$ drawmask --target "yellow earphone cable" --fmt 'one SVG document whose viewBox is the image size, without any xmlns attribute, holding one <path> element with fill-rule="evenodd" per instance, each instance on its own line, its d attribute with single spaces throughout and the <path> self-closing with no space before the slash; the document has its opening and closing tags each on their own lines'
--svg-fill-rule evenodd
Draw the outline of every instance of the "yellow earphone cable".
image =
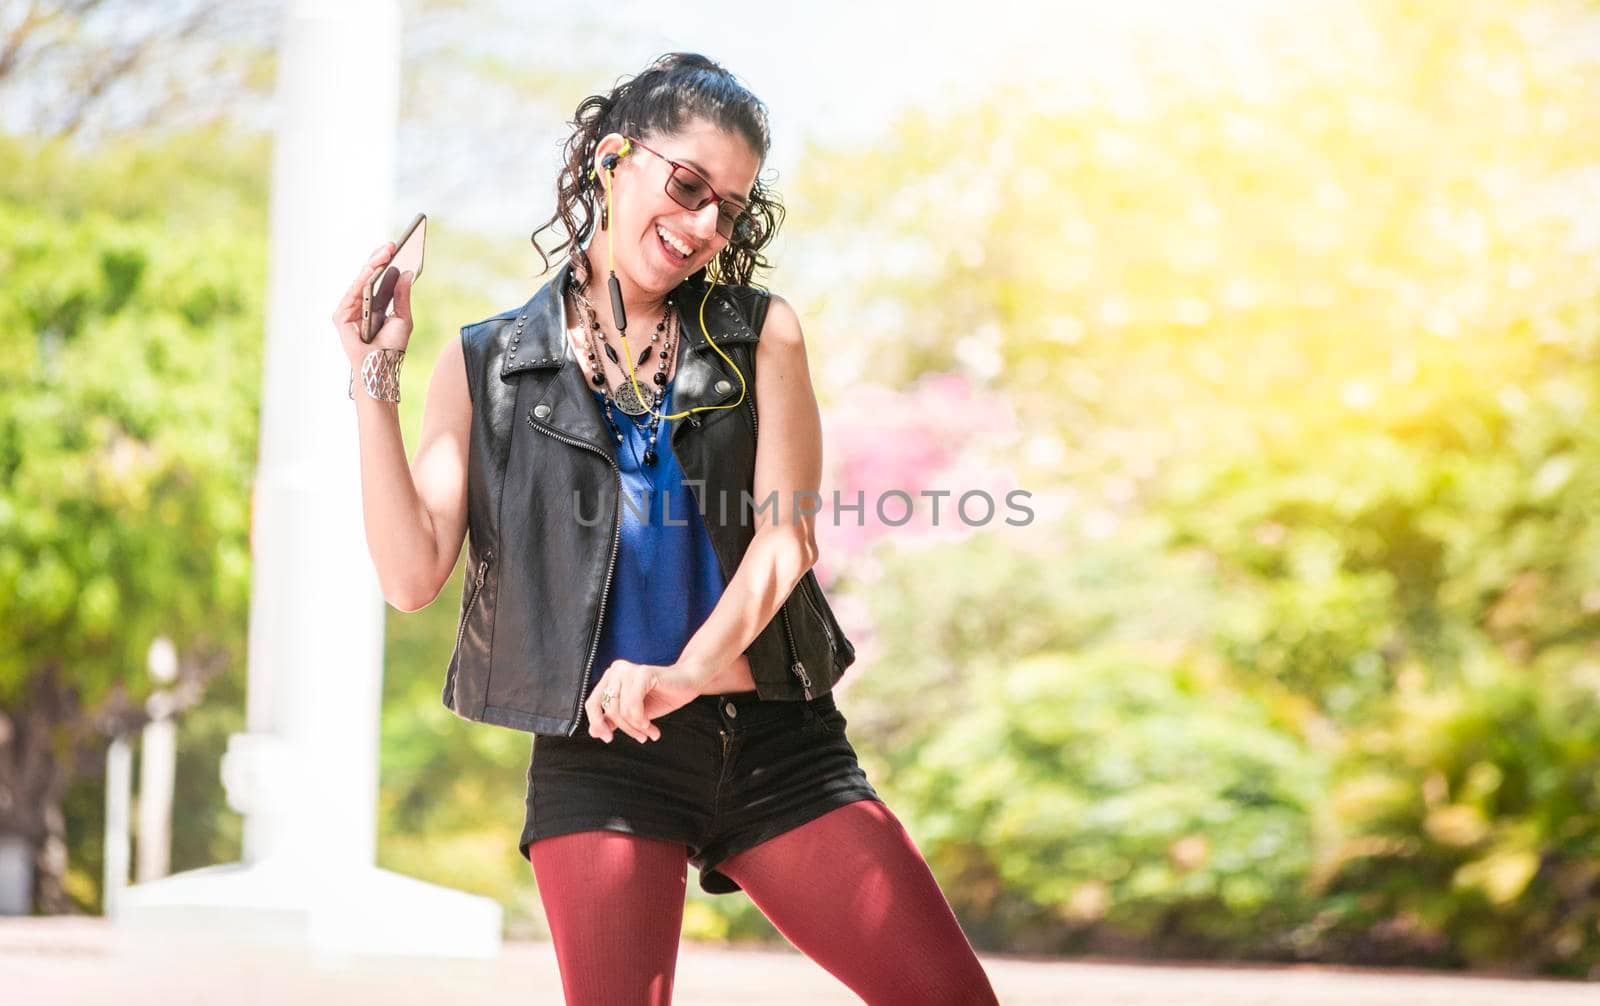
<svg viewBox="0 0 1600 1006">
<path fill-rule="evenodd" d="M 664 414 L 647 405 L 649 412 L 659 418 L 669 420 L 687 417 L 695 412 L 735 408 L 744 401 L 747 385 L 741 370 L 710 336 L 705 321 L 705 307 L 718 278 L 708 265 L 707 274 L 711 281 L 700 306 L 700 323 L 707 342 L 734 370 L 740 381 L 740 397 L 733 402 L 720 405 L 695 407 L 687 411 Z M 624 353 L 628 364 L 629 378 L 635 394 L 641 403 L 646 400 L 637 381 L 634 361 L 624 328 L 618 331 L 622 337 Z M 614 186 L 614 168 L 607 168 L 612 182 L 606 189 L 607 220 L 615 220 L 612 193 Z M 609 269 L 614 276 L 615 270 L 613 229 L 606 227 Z M 631 147 L 631 141 L 625 140 L 619 156 L 626 156 Z"/>
</svg>

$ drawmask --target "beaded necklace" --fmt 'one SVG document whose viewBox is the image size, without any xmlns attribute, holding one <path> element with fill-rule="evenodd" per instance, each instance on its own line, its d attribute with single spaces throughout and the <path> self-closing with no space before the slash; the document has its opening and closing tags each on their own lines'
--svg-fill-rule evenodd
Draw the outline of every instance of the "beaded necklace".
<svg viewBox="0 0 1600 1006">
<path fill-rule="evenodd" d="M 646 346 L 634 366 L 643 366 L 654 353 L 658 358 L 657 370 L 651 377 L 652 389 L 645 391 L 651 401 L 642 401 L 634 391 L 633 380 L 624 381 L 614 394 L 607 386 L 604 369 L 599 359 L 594 336 L 598 333 L 604 353 L 620 368 L 624 367 L 617 351 L 610 343 L 598 320 L 592 304 L 584 294 L 574 275 L 569 280 L 569 288 L 576 304 L 587 357 L 591 367 L 591 381 L 604 396 L 604 415 L 619 445 L 625 438 L 612 414 L 613 407 L 630 417 L 636 428 L 641 427 L 635 417 L 649 413 L 648 442 L 643 461 L 646 466 L 654 466 L 658 458 L 655 448 L 660 420 L 659 408 L 665 398 L 666 372 L 677 344 L 678 327 L 676 313 L 670 301 L 650 337 L 652 345 Z M 665 332 L 665 341 L 659 346 L 653 345 L 662 341 Z"/>
</svg>

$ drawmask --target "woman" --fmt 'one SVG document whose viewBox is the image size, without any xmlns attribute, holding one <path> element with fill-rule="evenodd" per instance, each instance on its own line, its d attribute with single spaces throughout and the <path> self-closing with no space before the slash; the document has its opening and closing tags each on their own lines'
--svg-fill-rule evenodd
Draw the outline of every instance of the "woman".
<svg viewBox="0 0 1600 1006">
<path fill-rule="evenodd" d="M 870 1003 L 994 1003 L 994 992 L 923 858 L 859 767 L 830 690 L 855 655 L 810 570 L 818 557 L 812 527 L 821 470 L 821 429 L 799 322 L 787 301 L 749 285 L 783 213 L 758 177 L 770 144 L 765 107 L 729 73 L 701 55 L 667 54 L 631 80 L 578 105 L 553 217 L 538 232 L 563 223 L 567 261 L 527 304 L 467 327 L 445 346 L 431 380 L 416 459 L 406 467 L 392 375 L 411 332 L 410 277 L 400 280 L 393 316 L 370 346 L 356 336 L 361 288 L 395 251 L 389 244 L 374 253 L 334 316 L 366 395 L 358 394 L 366 530 L 386 599 L 403 611 L 419 610 L 439 594 L 467 537 L 469 559 L 458 638 L 442 700 L 460 716 L 533 733 L 522 849 L 535 874 L 569 1003 L 670 1002 L 689 861 L 710 893 L 744 890 L 786 937 Z"/>
</svg>

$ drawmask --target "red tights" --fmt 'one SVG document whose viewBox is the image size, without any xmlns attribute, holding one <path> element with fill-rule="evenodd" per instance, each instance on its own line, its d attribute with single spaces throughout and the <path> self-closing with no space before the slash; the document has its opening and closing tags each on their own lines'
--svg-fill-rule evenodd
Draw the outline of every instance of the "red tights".
<svg viewBox="0 0 1600 1006">
<path fill-rule="evenodd" d="M 788 940 L 873 1006 L 997 1003 L 994 991 L 929 868 L 899 820 L 880 802 L 860 799 L 722 861 L 718 868 L 734 880 Z M 598 829 L 541 839 L 529 845 L 531 863 L 552 934 L 568 1005 L 626 1006 L 670 1003 L 686 892 L 687 850 L 683 844 Z"/>
</svg>

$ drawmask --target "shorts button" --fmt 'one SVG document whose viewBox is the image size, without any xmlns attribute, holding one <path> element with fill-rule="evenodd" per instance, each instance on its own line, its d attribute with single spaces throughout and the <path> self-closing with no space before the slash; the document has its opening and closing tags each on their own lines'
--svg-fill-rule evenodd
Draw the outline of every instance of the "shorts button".
<svg viewBox="0 0 1600 1006">
<path fill-rule="evenodd" d="M 725 703 L 724 709 L 727 715 L 730 717 L 736 718 L 737 714 L 737 709 L 731 701 Z"/>
</svg>

